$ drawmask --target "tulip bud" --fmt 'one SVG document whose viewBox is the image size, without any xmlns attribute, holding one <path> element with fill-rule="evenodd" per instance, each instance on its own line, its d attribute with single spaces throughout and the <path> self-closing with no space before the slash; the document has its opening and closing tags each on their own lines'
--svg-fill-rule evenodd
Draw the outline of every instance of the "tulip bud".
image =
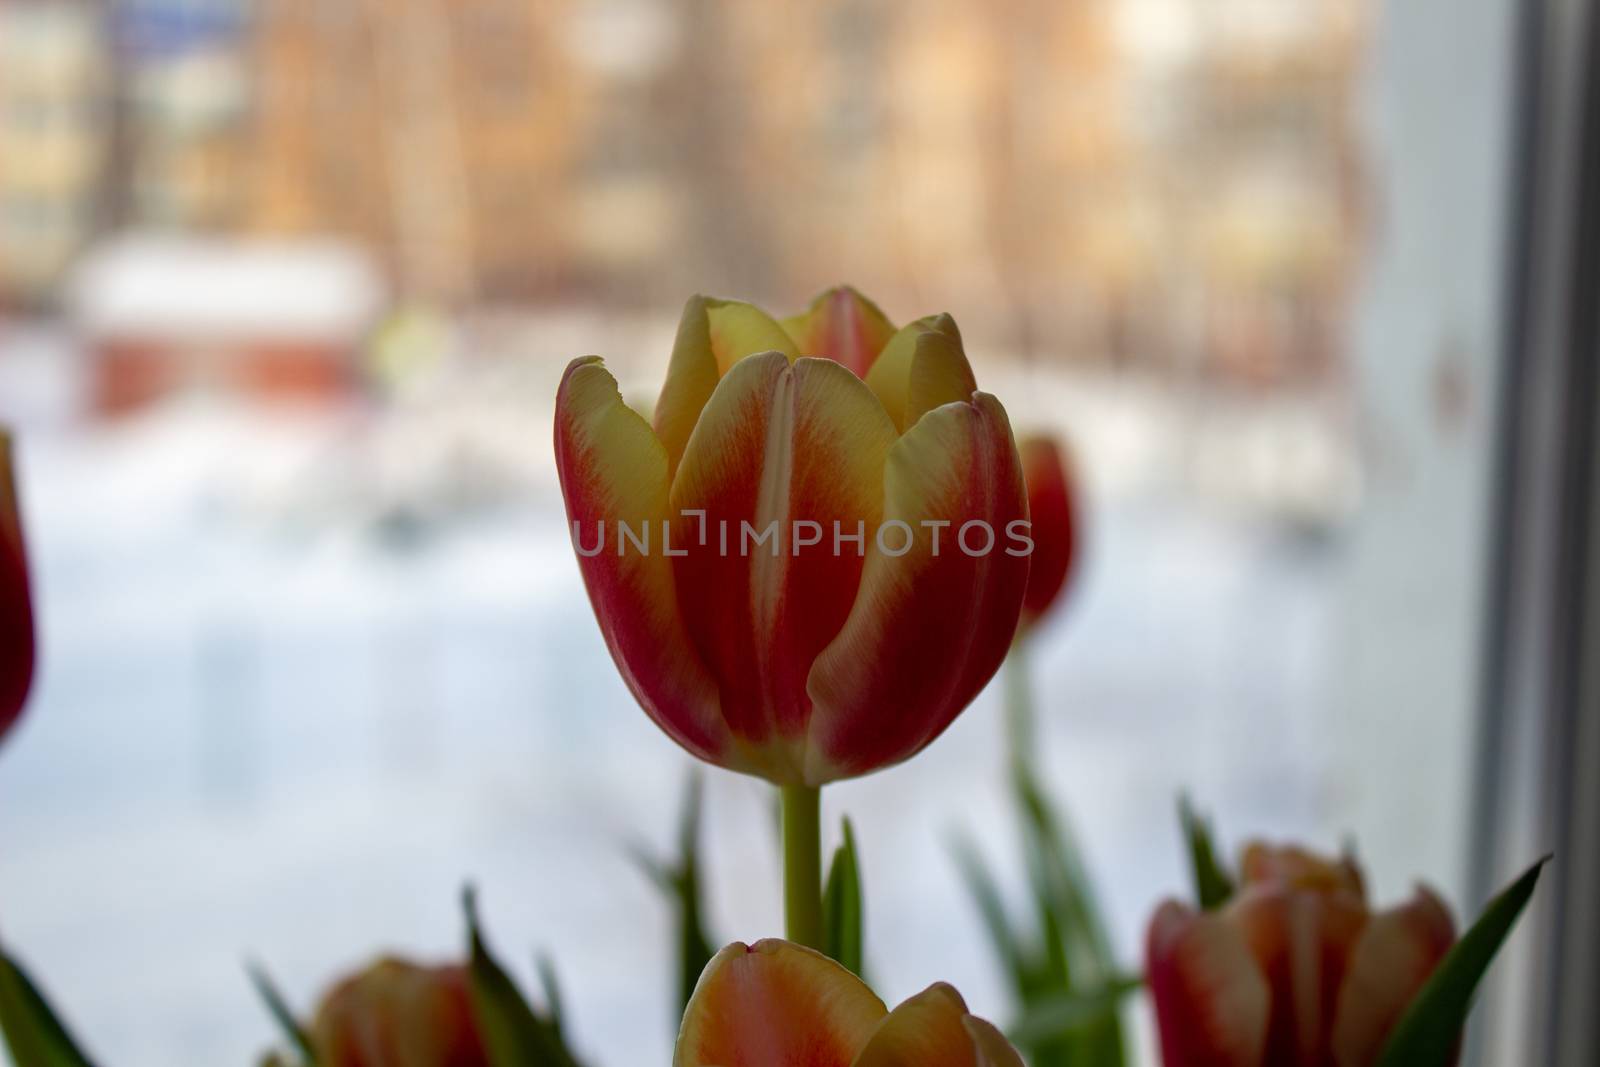
<svg viewBox="0 0 1600 1067">
<path fill-rule="evenodd" d="M 35 661 L 35 639 L 30 587 L 21 520 L 19 515 L 10 435 L 0 428 L 0 740 L 4 737 L 21 713 L 31 686 Z"/>
<path fill-rule="evenodd" d="M 1147 969 L 1166 1067 L 1272 1067 L 1295 1064 L 1372 1067 L 1395 1024 L 1454 942 L 1454 925 L 1436 895 L 1422 888 L 1408 904 L 1373 915 L 1367 908 L 1361 872 L 1352 859 L 1328 860 L 1297 848 L 1272 848 L 1254 843 L 1244 850 L 1242 890 L 1220 912 L 1200 913 L 1174 901 L 1162 905 L 1151 922 L 1147 942 Z"/>
<path fill-rule="evenodd" d="M 1064 589 L 1076 561 L 1078 542 L 1077 517 L 1073 489 L 1061 446 L 1053 438 L 1031 435 L 1018 443 L 1028 497 L 1034 550 L 1022 615 L 1023 625 L 1031 625 L 1048 612 Z"/>
<path fill-rule="evenodd" d="M 459 966 L 424 967 L 393 958 L 380 960 L 361 973 L 338 983 L 325 997 L 316 1014 L 310 1034 L 320 1067 L 489 1067 L 490 1062 L 479 1035 L 472 1010 L 466 968 Z"/>
<path fill-rule="evenodd" d="M 970 1014 L 960 995 L 950 986 L 939 982 L 891 1011 L 856 975 L 824 955 L 786 941 L 766 940 L 750 945 L 735 942 L 717 954 L 705 970 L 687 1008 L 674 1055 L 673 1067 L 784 1067 L 798 1063 L 820 1067 L 1023 1067 L 1018 1053 L 991 1024 Z"/>
</svg>

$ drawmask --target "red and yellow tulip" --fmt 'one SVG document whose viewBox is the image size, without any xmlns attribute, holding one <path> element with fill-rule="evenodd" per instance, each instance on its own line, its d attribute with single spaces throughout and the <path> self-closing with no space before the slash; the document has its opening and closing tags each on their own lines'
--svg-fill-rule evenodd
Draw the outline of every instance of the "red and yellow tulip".
<svg viewBox="0 0 1600 1067">
<path fill-rule="evenodd" d="M 490 1062 L 479 1035 L 471 1006 L 467 970 L 462 966 L 426 967 L 389 957 L 331 988 L 321 1003 L 309 1033 L 320 1067 L 489 1067 Z"/>
<path fill-rule="evenodd" d="M 1375 1062 L 1391 1030 L 1456 938 L 1450 913 L 1434 893 L 1420 886 L 1410 902 L 1375 914 L 1369 911 L 1360 870 L 1349 860 L 1329 861 L 1296 848 L 1273 848 L 1257 844 L 1244 851 L 1241 891 L 1218 912 L 1200 913 L 1174 901 L 1162 905 L 1151 922 L 1147 945 L 1147 980 L 1155 1004 L 1165 1067 L 1368 1067 Z"/>
<path fill-rule="evenodd" d="M 18 509 L 10 435 L 0 427 L 0 740 L 21 714 L 32 683 L 35 659 L 35 639 L 30 586 L 21 521 Z"/>
<path fill-rule="evenodd" d="M 957 991 L 940 982 L 891 1010 L 855 975 L 822 954 L 782 940 L 764 940 L 751 945 L 736 942 L 717 954 L 706 969 L 687 1008 L 674 1056 L 673 1067 L 1022 1067 L 1022 1059 L 994 1026 L 970 1014 Z"/>
<path fill-rule="evenodd" d="M 804 313 L 780 322 L 749 304 L 695 297 L 685 307 L 653 424 L 623 404 L 614 379 L 595 356 L 569 365 L 557 398 L 554 448 L 584 580 L 605 639 L 624 680 L 651 718 L 680 745 L 710 763 L 805 788 L 866 773 L 912 756 L 937 737 L 992 678 L 1013 636 L 1027 581 L 1026 495 L 1007 415 L 995 397 L 978 391 L 957 328 L 948 315 L 926 317 L 896 330 L 875 305 L 848 288 L 826 292 Z"/>
<path fill-rule="evenodd" d="M 1034 544 L 1031 566 L 1022 612 L 1022 624 L 1029 627 L 1050 610 L 1064 589 L 1077 561 L 1078 537 L 1078 519 L 1073 487 L 1061 445 L 1049 436 L 1031 435 L 1019 441 L 1019 450 L 1030 509 L 1031 531 Z"/>
</svg>

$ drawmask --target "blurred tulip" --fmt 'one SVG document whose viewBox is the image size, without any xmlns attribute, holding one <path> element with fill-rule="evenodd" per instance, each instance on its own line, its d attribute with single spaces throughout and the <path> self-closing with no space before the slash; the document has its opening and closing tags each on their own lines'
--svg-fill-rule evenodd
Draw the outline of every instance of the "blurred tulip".
<svg viewBox="0 0 1600 1067">
<path fill-rule="evenodd" d="M 30 587 L 21 521 L 18 508 L 10 435 L 0 427 L 0 740 L 4 737 L 21 714 L 31 686 L 35 659 L 35 640 Z"/>
<path fill-rule="evenodd" d="M 480 1039 L 471 1004 L 467 969 L 461 966 L 424 967 L 396 959 L 384 959 L 334 987 L 324 999 L 315 1016 L 310 1035 L 320 1067 L 489 1067 L 490 1060 Z"/>
<path fill-rule="evenodd" d="M 1375 1063 L 1391 1030 L 1455 940 L 1454 922 L 1438 896 L 1421 886 L 1407 904 L 1375 914 L 1368 910 L 1361 873 L 1352 860 L 1328 861 L 1299 849 L 1252 845 L 1244 851 L 1240 892 L 1218 912 L 1197 912 L 1178 902 L 1164 903 L 1151 922 L 1147 944 L 1147 980 L 1154 1000 L 1165 1067 L 1367 1067 Z"/>
<path fill-rule="evenodd" d="M 581 571 L 609 649 L 626 683 L 651 718 L 681 746 L 711 763 L 800 788 L 867 773 L 914 755 L 941 733 L 994 675 L 1013 636 L 1027 581 L 1026 502 L 1019 460 L 1005 411 L 994 397 L 978 391 L 955 324 L 946 314 L 924 318 L 896 331 L 876 307 L 851 289 L 839 287 L 782 324 L 750 305 L 695 296 L 686 305 L 652 426 L 621 401 L 615 380 L 595 356 L 572 362 L 557 397 L 555 453 Z"/>
<path fill-rule="evenodd" d="M 1050 610 L 1064 589 L 1076 562 L 1078 545 L 1077 512 L 1073 488 L 1062 448 L 1054 438 L 1032 435 L 1019 441 L 1019 450 L 1029 503 L 1034 549 L 1022 613 L 1022 624 L 1026 626 L 1033 624 Z"/>
<path fill-rule="evenodd" d="M 687 1008 L 674 1057 L 675 1067 L 1023 1067 L 1021 1058 L 996 1027 L 970 1014 L 958 992 L 939 982 L 890 1011 L 864 983 L 845 968 L 817 952 L 780 940 L 764 940 L 751 945 L 736 942 L 719 952 L 706 969 Z"/>
</svg>

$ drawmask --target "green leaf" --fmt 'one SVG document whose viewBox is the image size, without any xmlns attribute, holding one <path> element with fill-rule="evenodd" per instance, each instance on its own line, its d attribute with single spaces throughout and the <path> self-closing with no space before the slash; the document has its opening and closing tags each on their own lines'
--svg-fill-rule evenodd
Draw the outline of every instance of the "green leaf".
<svg viewBox="0 0 1600 1067">
<path fill-rule="evenodd" d="M 1187 795 L 1182 795 L 1179 802 L 1179 814 L 1190 857 L 1197 898 L 1202 910 L 1215 910 L 1227 902 L 1235 893 L 1235 883 L 1218 861 L 1209 822 L 1195 811 Z"/>
<path fill-rule="evenodd" d="M 1014 770 L 1013 784 L 1024 818 L 1023 827 L 1032 880 L 1037 900 L 1061 931 L 1061 937 L 1069 942 L 1069 962 L 1074 966 L 1095 971 L 1095 980 L 1108 976 L 1114 970 L 1110 941 L 1081 851 L 1065 820 L 1056 813 L 1043 791 L 1030 773 L 1019 767 Z"/>
<path fill-rule="evenodd" d="M 994 879 L 977 848 L 965 834 L 956 834 L 951 841 L 951 850 L 961 876 L 976 904 L 986 932 L 1003 968 L 1011 975 L 1021 989 L 1023 977 L 1030 969 L 1022 947 L 1022 939 L 1016 931 Z"/>
<path fill-rule="evenodd" d="M 463 892 L 463 904 L 468 926 L 470 946 L 469 981 L 473 1013 L 487 1050 L 491 1067 L 580 1067 L 579 1062 L 566 1047 L 555 1019 L 542 1016 L 531 1006 L 488 948 L 479 925 L 474 891 L 469 887 Z"/>
<path fill-rule="evenodd" d="M 546 1001 L 549 1025 L 558 1041 L 564 1042 L 565 1020 L 564 1002 L 553 961 L 548 956 L 540 954 L 535 961 L 535 966 Z"/>
<path fill-rule="evenodd" d="M 659 860 L 642 844 L 634 843 L 626 847 L 627 854 L 646 879 L 662 891 L 675 897 L 677 892 L 677 876 L 675 868 Z"/>
<path fill-rule="evenodd" d="M 90 1067 L 90 1061 L 22 967 L 5 952 L 0 951 L 0 1028 L 16 1067 Z"/>
<path fill-rule="evenodd" d="M 247 963 L 246 968 L 249 979 L 285 1038 L 295 1047 L 304 1058 L 306 1067 L 317 1067 L 317 1058 L 310 1037 L 297 1019 L 273 981 L 261 965 L 254 963 Z"/>
<path fill-rule="evenodd" d="M 842 843 L 835 851 L 826 882 L 824 894 L 824 947 L 827 954 L 859 977 L 863 972 L 863 902 L 858 859 L 852 825 L 847 816 L 842 822 Z"/>
<path fill-rule="evenodd" d="M 1081 852 L 1065 818 L 1056 811 L 1026 763 L 1013 762 L 1012 783 L 1020 813 L 1029 874 L 1044 941 L 1045 968 L 1037 981 L 1023 991 L 1024 1010 L 1045 1002 L 1093 994 L 1112 987 L 1119 974 L 1109 935 Z M 1125 1062 L 1125 1040 L 1114 1002 L 1099 1017 L 1053 1035 L 1055 1039 L 1036 1045 L 1036 1060 L 1040 1067 L 1071 1064 L 1117 1065 Z"/>
<path fill-rule="evenodd" d="M 1017 809 L 1038 932 L 1031 940 L 1009 933 L 1016 950 L 1007 963 L 1025 1012 L 1049 1004 L 1041 1019 L 1060 1014 L 1062 1004 L 1075 1003 L 1079 1009 L 1113 981 L 1116 970 L 1109 937 L 1085 866 L 1066 820 L 1054 811 L 1036 777 L 1036 740 L 1034 702 L 1029 682 L 1026 657 L 1028 642 L 1020 632 L 1004 667 L 1006 733 L 1012 793 Z M 1044 1032 L 1030 1050 L 1033 1067 L 1117 1067 L 1125 1062 L 1125 1042 L 1114 1002 L 1080 1025 Z M 996 897 L 979 905 L 986 911 L 993 941 L 1002 944 L 994 932 L 1005 921 Z M 980 886 L 973 876 L 980 868 L 969 864 L 968 884 Z"/>
<path fill-rule="evenodd" d="M 1018 770 L 1013 781 L 1023 818 L 1023 836 L 1036 903 L 1049 920 L 1046 926 L 1057 930 L 1057 937 L 1064 942 L 1070 970 L 1095 972 L 1090 976 L 1095 984 L 1115 971 L 1110 941 L 1081 851 L 1065 820 L 1059 816 L 1032 775 Z"/>
<path fill-rule="evenodd" d="M 690 775 L 680 816 L 679 835 L 679 855 L 676 872 L 679 956 L 679 1008 L 686 1007 L 702 974 L 716 951 L 705 925 L 702 889 L 702 863 L 700 836 L 704 803 L 703 775 L 696 768 Z"/>
<path fill-rule="evenodd" d="M 1120 976 L 1098 989 L 1053 994 L 1039 998 L 1028 1006 L 1008 1030 L 1009 1037 L 1018 1045 L 1033 1048 L 1101 1026 L 1107 1017 L 1115 1014 L 1122 999 L 1140 987 L 1141 979 L 1131 976 Z"/>
<path fill-rule="evenodd" d="M 1376 1067 L 1443 1067 L 1451 1063 L 1469 1013 L 1476 988 L 1530 900 L 1545 864 L 1550 860 L 1548 856 L 1534 864 L 1486 907 L 1483 913 L 1443 959 L 1412 1002 L 1390 1036 Z"/>
<path fill-rule="evenodd" d="M 668 898 L 676 915 L 678 1016 L 682 1014 L 715 950 L 705 925 L 702 891 L 702 867 L 700 836 L 703 808 L 703 777 L 696 767 L 689 776 L 679 817 L 677 856 L 670 862 L 657 859 L 643 846 L 635 846 L 629 850 L 637 866 Z"/>
</svg>

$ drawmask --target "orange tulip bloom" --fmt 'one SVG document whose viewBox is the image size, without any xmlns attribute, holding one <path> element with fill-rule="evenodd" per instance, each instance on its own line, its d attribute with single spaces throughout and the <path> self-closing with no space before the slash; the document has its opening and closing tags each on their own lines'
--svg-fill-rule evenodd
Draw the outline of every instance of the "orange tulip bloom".
<svg viewBox="0 0 1600 1067">
<path fill-rule="evenodd" d="M 824 955 L 786 941 L 772 939 L 749 945 L 734 943 L 718 953 L 705 970 L 685 1013 L 672 1067 L 1022 1067 L 1022 1059 L 994 1026 L 970 1014 L 957 991 L 939 982 L 890 1011 L 857 976 Z"/>
<path fill-rule="evenodd" d="M 323 999 L 309 1033 L 321 1067 L 491 1067 L 479 1035 L 471 1006 L 466 968 L 459 966 L 424 967 L 393 958 L 380 960 L 366 970 L 336 985 Z"/>
<path fill-rule="evenodd" d="M 557 399 L 555 442 L 557 463 L 583 577 L 605 638 L 624 680 L 651 718 L 678 743 L 703 760 L 789 785 L 816 786 L 908 759 L 938 736 L 992 678 L 1014 633 L 1028 574 L 1027 501 L 1008 419 L 998 400 L 977 390 L 954 321 L 940 314 L 895 330 L 876 307 L 848 288 L 822 295 L 808 312 L 780 323 L 751 305 L 695 296 L 686 305 L 652 426 L 622 402 L 615 381 L 596 356 L 577 360 L 566 371 Z"/>
<path fill-rule="evenodd" d="M 1029 626 L 1047 613 L 1062 592 L 1076 562 L 1078 545 L 1077 510 L 1062 448 L 1052 437 L 1028 436 L 1018 443 L 1028 498 L 1035 546 L 1022 613 L 1022 623 Z"/>
<path fill-rule="evenodd" d="M 1350 859 L 1332 863 L 1298 849 L 1277 849 L 1255 844 L 1244 852 L 1241 892 L 1218 912 L 1200 914 L 1177 902 L 1164 903 L 1151 922 L 1147 946 L 1147 981 L 1155 1003 L 1165 1067 L 1367 1067 L 1375 1062 L 1395 1024 L 1456 939 L 1450 912 L 1433 892 L 1420 886 L 1410 903 L 1376 914 L 1369 912 L 1360 871 Z"/>
<path fill-rule="evenodd" d="M 35 640 L 30 588 L 21 522 L 18 512 L 9 433 L 0 428 L 0 740 L 20 716 L 31 686 L 35 661 Z"/>
</svg>

